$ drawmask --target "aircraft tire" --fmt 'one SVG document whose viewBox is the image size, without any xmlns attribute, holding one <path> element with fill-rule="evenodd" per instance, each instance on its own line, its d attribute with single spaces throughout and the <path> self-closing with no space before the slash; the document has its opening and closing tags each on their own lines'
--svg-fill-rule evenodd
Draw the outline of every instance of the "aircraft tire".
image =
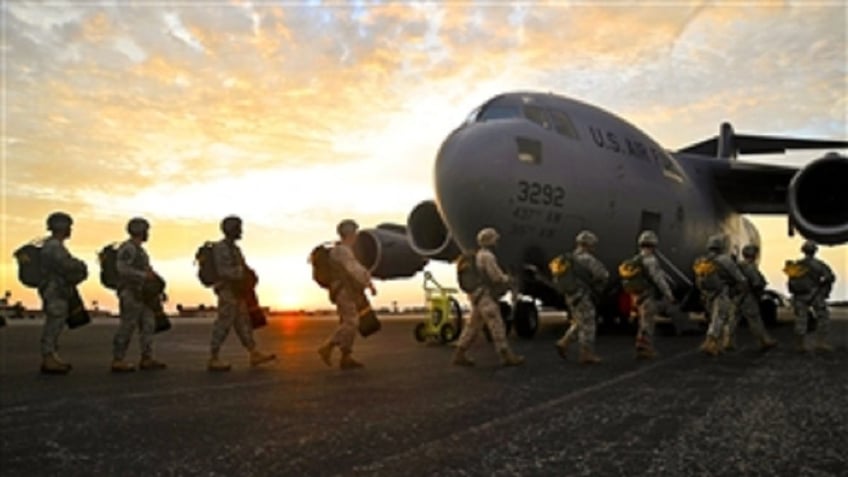
<svg viewBox="0 0 848 477">
<path fill-rule="evenodd" d="M 515 315 L 514 317 L 516 334 L 520 337 L 526 339 L 532 339 L 539 327 L 539 321 L 538 310 L 534 302 L 526 301 L 519 301 L 516 305 Z"/>
<path fill-rule="evenodd" d="M 759 304 L 760 312 L 763 323 L 767 328 L 775 328 L 778 324 L 778 305 L 774 299 L 770 298 L 763 298 Z"/>
</svg>

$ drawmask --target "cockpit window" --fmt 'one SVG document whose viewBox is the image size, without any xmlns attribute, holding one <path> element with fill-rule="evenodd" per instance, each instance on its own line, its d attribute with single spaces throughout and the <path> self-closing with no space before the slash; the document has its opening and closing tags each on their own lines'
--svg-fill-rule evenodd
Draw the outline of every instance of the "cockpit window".
<svg viewBox="0 0 848 477">
<path fill-rule="evenodd" d="M 531 121 L 541 126 L 546 129 L 551 129 L 551 121 L 549 116 L 546 110 L 542 108 L 536 106 L 524 105 L 523 110 L 524 116 Z"/>
<path fill-rule="evenodd" d="M 483 110 L 481 114 L 478 116 L 477 121 L 481 121 L 499 119 L 517 118 L 521 116 L 520 112 L 516 106 L 489 106 Z"/>
<path fill-rule="evenodd" d="M 576 139 L 580 139 L 575 128 L 568 115 L 563 112 L 555 110 L 551 110 L 550 115 L 553 122 L 554 128 L 559 134 Z"/>
</svg>

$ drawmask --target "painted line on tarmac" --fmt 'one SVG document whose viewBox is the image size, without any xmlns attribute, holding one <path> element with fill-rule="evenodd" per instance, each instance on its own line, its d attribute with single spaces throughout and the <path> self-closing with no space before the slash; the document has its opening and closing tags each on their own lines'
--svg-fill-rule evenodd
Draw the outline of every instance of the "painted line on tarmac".
<svg viewBox="0 0 848 477">
<path fill-rule="evenodd" d="M 494 429 L 499 426 L 513 423 L 525 419 L 534 414 L 561 407 L 567 402 L 598 391 L 615 384 L 632 379 L 664 366 L 674 363 L 684 358 L 698 354 L 699 350 L 690 350 L 659 361 L 615 377 L 606 381 L 578 390 L 544 402 L 508 416 L 495 418 L 477 425 L 426 442 L 411 448 L 364 465 L 358 465 L 353 467 L 354 472 L 364 472 L 384 470 L 385 465 L 403 461 L 426 453 L 427 448 L 450 442 L 479 442 L 473 439 L 475 435 Z"/>
</svg>

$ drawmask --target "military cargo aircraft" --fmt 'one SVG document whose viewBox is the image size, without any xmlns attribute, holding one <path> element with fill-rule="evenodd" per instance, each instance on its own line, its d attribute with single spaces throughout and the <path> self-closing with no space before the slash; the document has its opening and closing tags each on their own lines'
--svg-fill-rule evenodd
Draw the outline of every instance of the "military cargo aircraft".
<svg viewBox="0 0 848 477">
<path fill-rule="evenodd" d="M 690 265 L 704 250 L 706 237 L 720 231 L 727 234 L 736 253 L 747 243 L 761 243 L 756 227 L 741 214 L 788 214 L 787 230 L 826 245 L 848 242 L 848 158 L 832 151 L 800 168 L 748 163 L 738 160 L 738 154 L 782 153 L 791 149 L 846 149 L 848 141 L 804 139 L 736 134 L 730 124 L 721 124 L 719 135 L 675 152 L 668 151 L 628 121 L 598 107 L 555 94 L 534 92 L 514 92 L 495 96 L 473 111 L 443 142 L 435 160 L 435 199 L 419 203 L 409 214 L 406 225 L 386 224 L 363 231 L 356 246 L 356 256 L 379 278 L 410 277 L 423 268 L 428 259 L 452 261 L 463 251 L 476 247 L 475 236 L 482 227 L 495 227 L 502 235 L 496 251 L 499 261 L 518 279 L 520 295 L 530 298 L 517 302 L 510 316 L 518 336 L 531 337 L 539 326 L 536 302 L 562 308 L 562 299 L 532 269 L 545 273 L 552 258 L 573 246 L 573 239 L 581 229 L 592 229 L 601 239 L 596 255 L 614 273 L 620 261 L 636 252 L 636 237 L 642 230 L 654 230 L 660 238 L 660 260 L 685 311 L 699 307 Z M 602 315 L 628 314 L 630 305 L 615 278 L 601 304 Z M 765 320 L 774 319 L 774 304 L 766 311 Z"/>
</svg>

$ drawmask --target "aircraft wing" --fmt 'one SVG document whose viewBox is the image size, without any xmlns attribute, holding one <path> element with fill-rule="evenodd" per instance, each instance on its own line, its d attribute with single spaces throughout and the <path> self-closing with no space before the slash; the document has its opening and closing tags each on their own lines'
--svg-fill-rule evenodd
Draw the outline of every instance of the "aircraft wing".
<svg viewBox="0 0 848 477">
<path fill-rule="evenodd" d="M 848 148 L 848 141 L 841 141 L 793 138 L 770 136 L 740 135 L 731 133 L 730 140 L 732 144 L 733 158 L 737 153 L 746 154 L 757 154 L 784 153 L 788 150 L 821 149 L 834 149 Z M 727 141 L 718 135 L 710 139 L 685 147 L 677 152 L 718 157 L 722 141 Z"/>
<path fill-rule="evenodd" d="M 788 213 L 787 196 L 790 181 L 797 172 L 797 168 L 739 162 L 733 161 L 715 171 L 713 178 L 715 187 L 724 200 L 734 209 L 741 213 L 764 214 Z"/>
</svg>

